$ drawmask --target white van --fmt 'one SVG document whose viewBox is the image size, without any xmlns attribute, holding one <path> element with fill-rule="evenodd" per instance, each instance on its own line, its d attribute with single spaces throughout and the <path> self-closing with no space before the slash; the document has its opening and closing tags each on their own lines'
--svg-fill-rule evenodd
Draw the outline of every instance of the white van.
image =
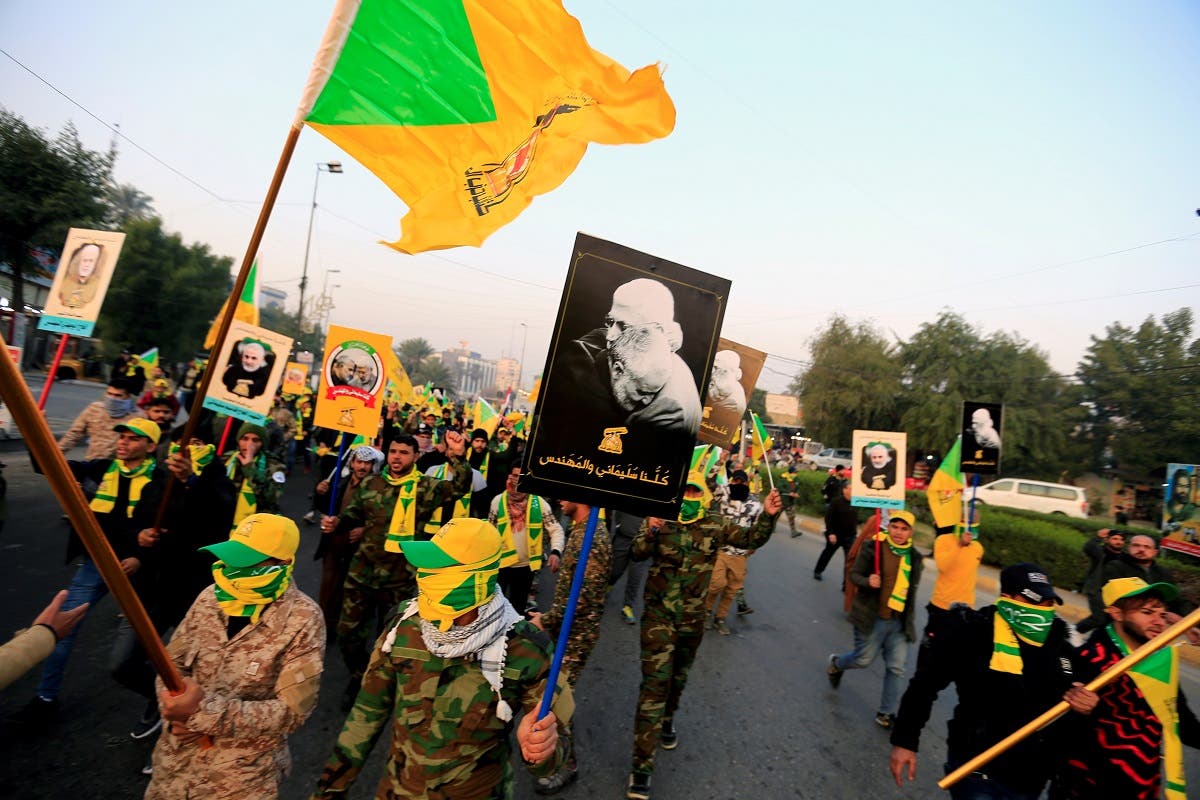
<svg viewBox="0 0 1200 800">
<path fill-rule="evenodd" d="M 978 487 L 976 503 L 1022 509 L 1044 513 L 1059 514 L 1079 518 L 1088 518 L 1089 506 L 1084 490 L 1075 486 L 1024 479 L 1003 479 Z M 968 486 L 963 493 L 964 503 L 969 503 L 972 490 Z"/>
</svg>

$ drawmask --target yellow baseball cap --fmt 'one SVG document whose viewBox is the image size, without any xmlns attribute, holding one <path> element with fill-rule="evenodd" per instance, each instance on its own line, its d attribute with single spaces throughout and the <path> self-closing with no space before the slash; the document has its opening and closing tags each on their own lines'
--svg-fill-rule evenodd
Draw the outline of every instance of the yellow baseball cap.
<svg viewBox="0 0 1200 800">
<path fill-rule="evenodd" d="M 890 512 L 889 523 L 893 521 L 903 521 L 911 528 L 909 529 L 915 528 L 915 517 L 911 512 L 904 510 L 894 510 Z"/>
<path fill-rule="evenodd" d="M 1177 588 L 1173 585 L 1165 582 L 1147 583 L 1144 579 L 1136 577 L 1114 578 L 1105 583 L 1102 589 L 1102 599 L 1105 607 L 1111 607 L 1119 600 L 1143 594 L 1149 592 L 1154 592 L 1166 602 L 1175 600 L 1179 593 Z"/>
<path fill-rule="evenodd" d="M 146 438 L 150 440 L 153 444 L 158 444 L 161 436 L 161 430 L 157 423 L 145 418 L 134 418 L 125 421 L 114 426 L 113 431 L 127 431 Z"/>
<path fill-rule="evenodd" d="M 209 552 L 231 567 L 248 567 L 270 558 L 293 560 L 299 545 L 299 530 L 291 519 L 277 514 L 257 513 L 246 516 L 231 533 L 229 540 L 198 549 Z"/>
<path fill-rule="evenodd" d="M 401 541 L 402 551 L 409 563 L 419 569 L 440 569 L 456 566 L 478 566 L 479 570 L 487 568 L 494 562 L 498 565 L 502 549 L 501 535 L 497 529 L 485 520 L 470 518 L 455 518 L 446 524 L 428 541 Z"/>
</svg>

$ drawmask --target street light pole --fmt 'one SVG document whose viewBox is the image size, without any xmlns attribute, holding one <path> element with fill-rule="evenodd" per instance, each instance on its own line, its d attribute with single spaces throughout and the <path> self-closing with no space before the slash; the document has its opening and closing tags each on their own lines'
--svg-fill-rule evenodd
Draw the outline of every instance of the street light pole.
<svg viewBox="0 0 1200 800">
<path fill-rule="evenodd" d="M 518 392 L 522 389 L 523 382 L 524 362 L 526 347 L 528 327 L 526 323 L 522 322 L 520 324 L 523 329 L 522 347 L 520 360 L 519 363 L 519 369 L 518 384 L 517 388 Z"/>
<path fill-rule="evenodd" d="M 314 218 L 317 205 L 316 201 L 320 175 L 322 171 L 338 174 L 343 173 L 342 164 L 338 161 L 330 161 L 316 164 L 316 176 L 314 182 L 314 188 L 310 212 L 310 216 L 302 274 L 299 286 L 299 302 L 297 314 L 297 327 L 299 331 L 303 332 L 304 299 L 307 283 L 307 269 L 311 243 L 311 237 Z"/>
</svg>

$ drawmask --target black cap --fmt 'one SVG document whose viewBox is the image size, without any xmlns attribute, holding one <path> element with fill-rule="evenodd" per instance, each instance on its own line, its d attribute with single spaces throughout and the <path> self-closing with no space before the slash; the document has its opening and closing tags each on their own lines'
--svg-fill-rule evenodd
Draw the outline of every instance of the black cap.
<svg viewBox="0 0 1200 800">
<path fill-rule="evenodd" d="M 749 482 L 749 477 L 747 472 L 743 470 L 735 470 L 730 473 L 729 478 L 732 481 L 738 481 Z"/>
<path fill-rule="evenodd" d="M 470 439 L 473 441 L 476 439 L 483 439 L 484 441 L 488 441 L 490 437 L 485 429 L 481 428 L 477 428 L 472 431 Z"/>
<path fill-rule="evenodd" d="M 1042 603 L 1048 599 L 1052 599 L 1061 606 L 1063 601 L 1056 592 L 1044 570 L 1036 564 L 1025 562 L 1006 567 L 1000 573 L 1000 591 L 1004 594 L 1019 596 L 1033 603 Z"/>
</svg>

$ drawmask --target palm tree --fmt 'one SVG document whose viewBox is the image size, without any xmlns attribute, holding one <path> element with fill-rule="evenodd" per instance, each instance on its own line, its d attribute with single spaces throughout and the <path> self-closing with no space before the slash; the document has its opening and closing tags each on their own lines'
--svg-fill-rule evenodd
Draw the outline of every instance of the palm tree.
<svg viewBox="0 0 1200 800">
<path fill-rule="evenodd" d="M 398 357 L 408 373 L 412 376 L 419 370 L 425 360 L 435 352 L 431 344 L 423 338 L 418 337 L 404 340 L 395 348 Z"/>
<path fill-rule="evenodd" d="M 113 220 L 117 227 L 122 227 L 132 220 L 143 220 L 151 218 L 155 213 L 152 204 L 153 198 L 130 184 L 117 184 L 110 187 L 108 193 L 108 199 L 110 206 Z"/>
</svg>

